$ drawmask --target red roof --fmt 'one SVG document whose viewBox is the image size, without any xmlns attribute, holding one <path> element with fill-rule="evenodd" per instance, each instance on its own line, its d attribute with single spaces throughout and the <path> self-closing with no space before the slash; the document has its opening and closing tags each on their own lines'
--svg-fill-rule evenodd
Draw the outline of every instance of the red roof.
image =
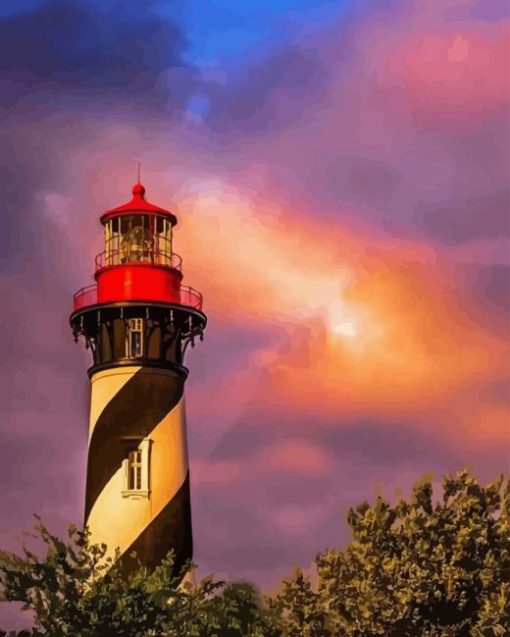
<svg viewBox="0 0 510 637">
<path fill-rule="evenodd" d="M 177 224 L 177 218 L 173 213 L 158 206 L 153 205 L 145 199 L 145 188 L 142 184 L 138 183 L 133 186 L 132 191 L 133 197 L 130 201 L 115 208 L 108 210 L 100 217 L 100 221 L 104 224 L 109 218 L 122 215 L 127 213 L 154 214 L 164 215 L 169 219 L 172 225 Z"/>
</svg>

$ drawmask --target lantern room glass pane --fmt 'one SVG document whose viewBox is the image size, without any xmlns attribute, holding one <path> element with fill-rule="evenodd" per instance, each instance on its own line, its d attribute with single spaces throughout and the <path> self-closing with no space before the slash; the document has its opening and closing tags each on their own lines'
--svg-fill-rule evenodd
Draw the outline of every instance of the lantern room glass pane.
<svg viewBox="0 0 510 637">
<path fill-rule="evenodd" d="M 172 266 L 172 226 L 169 220 L 162 215 L 126 214 L 111 218 L 105 223 L 104 236 L 104 253 L 102 259 L 102 265 L 116 265 L 134 262 L 149 262 L 153 264 Z"/>
<path fill-rule="evenodd" d="M 110 265 L 114 264 L 114 257 L 116 249 L 116 240 L 117 238 L 115 230 L 116 226 L 116 219 L 111 219 L 106 222 L 105 227 L 105 265 Z"/>
<path fill-rule="evenodd" d="M 158 263 L 165 265 L 171 265 L 171 258 L 172 252 L 171 247 L 171 243 L 168 239 L 168 222 L 166 218 L 158 215 L 156 222 L 156 235 L 158 258 Z"/>
<path fill-rule="evenodd" d="M 152 261 L 154 250 L 154 239 L 151 230 L 150 216 L 146 215 L 129 215 L 120 218 L 120 263 L 134 262 L 139 261 Z"/>
</svg>

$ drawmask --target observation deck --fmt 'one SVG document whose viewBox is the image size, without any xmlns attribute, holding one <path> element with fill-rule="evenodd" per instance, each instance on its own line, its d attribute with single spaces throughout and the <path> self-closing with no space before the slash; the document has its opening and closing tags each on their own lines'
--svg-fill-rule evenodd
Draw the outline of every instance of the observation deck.
<svg viewBox="0 0 510 637">
<path fill-rule="evenodd" d="M 202 311 L 203 297 L 201 293 L 189 286 L 181 285 L 177 294 L 166 301 L 167 303 L 180 305 L 197 310 Z M 97 282 L 88 286 L 83 287 L 74 294 L 73 299 L 73 313 L 82 310 L 87 307 L 97 305 L 101 302 L 98 298 Z M 133 300 L 144 302 L 149 302 L 153 300 L 148 298 L 138 298 Z"/>
<path fill-rule="evenodd" d="M 128 251 L 103 251 L 95 257 L 95 275 L 96 283 L 82 288 L 75 293 L 73 299 L 73 312 L 104 303 L 142 301 L 175 304 L 202 311 L 202 294 L 189 286 L 182 285 L 182 259 L 178 254 L 159 250 L 153 250 L 131 245 Z"/>
</svg>

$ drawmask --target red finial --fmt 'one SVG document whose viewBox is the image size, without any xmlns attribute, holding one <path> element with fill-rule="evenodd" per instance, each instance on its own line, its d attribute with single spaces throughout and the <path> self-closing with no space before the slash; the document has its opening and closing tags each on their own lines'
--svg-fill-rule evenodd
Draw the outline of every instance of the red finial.
<svg viewBox="0 0 510 637">
<path fill-rule="evenodd" d="M 165 215 L 170 222 L 172 226 L 176 224 L 177 220 L 174 214 L 169 211 L 154 205 L 145 199 L 145 195 L 146 191 L 144 186 L 138 181 L 132 188 L 132 194 L 133 196 L 131 200 L 115 208 L 106 211 L 100 218 L 101 223 L 105 224 L 110 217 L 129 213 L 146 214 L 144 213 Z"/>
<path fill-rule="evenodd" d="M 136 197 L 140 197 L 144 200 L 145 190 L 144 186 L 141 184 L 140 180 L 141 162 L 137 160 L 137 183 L 133 186 L 132 190 L 132 194 Z"/>
<path fill-rule="evenodd" d="M 133 186 L 132 190 L 132 194 L 136 197 L 141 197 L 143 200 L 145 193 L 145 187 L 139 182 Z"/>
</svg>

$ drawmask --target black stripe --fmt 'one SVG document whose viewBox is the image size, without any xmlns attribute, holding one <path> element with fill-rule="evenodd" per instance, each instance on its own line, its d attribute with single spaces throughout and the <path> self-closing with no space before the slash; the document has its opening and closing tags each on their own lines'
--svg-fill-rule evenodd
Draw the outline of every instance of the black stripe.
<svg viewBox="0 0 510 637">
<path fill-rule="evenodd" d="M 94 503 L 103 489 L 121 465 L 127 450 L 121 441 L 125 438 L 143 438 L 149 435 L 159 422 L 177 405 L 183 394 L 185 377 L 178 374 L 146 374 L 142 368 L 113 396 L 98 418 L 89 445 L 85 513 L 85 523 Z"/>
<path fill-rule="evenodd" d="M 122 570 L 128 572 L 136 568 L 138 560 L 144 565 L 151 569 L 155 568 L 166 556 L 172 548 L 175 554 L 174 572 L 178 574 L 184 563 L 192 559 L 193 550 L 192 537 L 189 472 L 184 482 L 172 499 L 141 533 L 138 537 L 124 553 L 121 558 Z M 132 551 L 136 552 L 136 558 L 131 557 Z"/>
</svg>

